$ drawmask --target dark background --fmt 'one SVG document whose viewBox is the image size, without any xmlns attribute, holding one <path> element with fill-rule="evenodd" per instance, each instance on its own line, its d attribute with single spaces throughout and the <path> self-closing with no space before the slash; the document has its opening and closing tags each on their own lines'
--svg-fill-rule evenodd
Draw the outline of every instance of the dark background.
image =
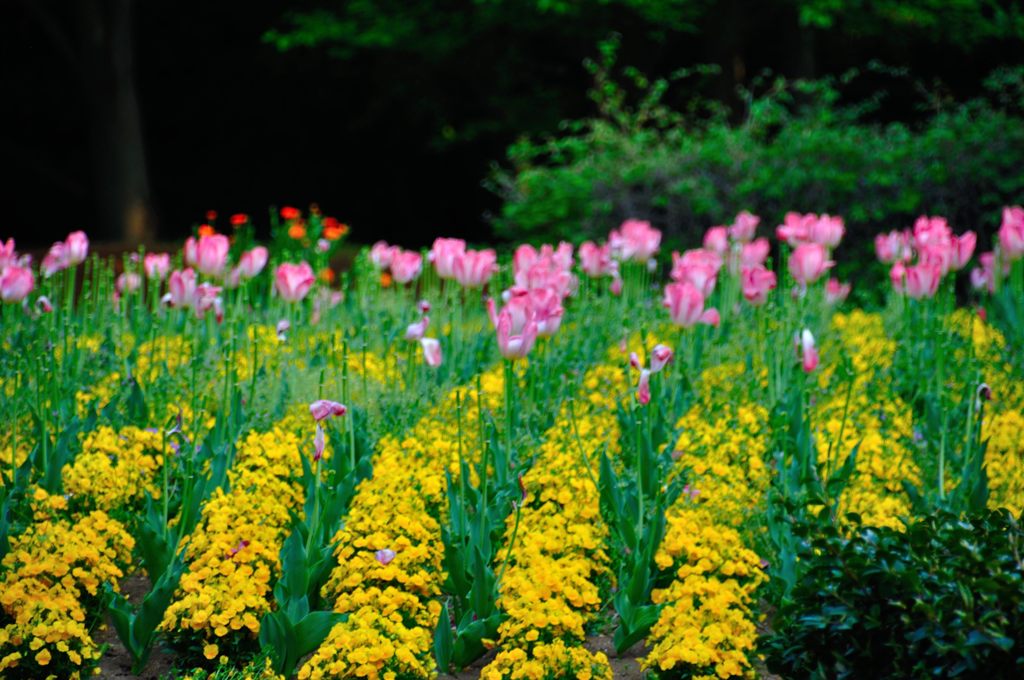
<svg viewBox="0 0 1024 680">
<path fill-rule="evenodd" d="M 560 120 L 594 114 L 582 61 L 597 54 L 597 43 L 614 31 L 622 36 L 620 61 L 656 75 L 701 62 L 721 65 L 721 75 L 694 89 L 673 93 L 680 108 L 692 97 L 713 97 L 735 105 L 735 88 L 765 68 L 790 76 L 823 76 L 878 59 L 957 99 L 977 93 L 981 77 L 997 64 L 1021 62 L 1020 36 L 987 33 L 988 5 L 1019 12 L 1018 3 L 978 3 L 978 27 L 947 17 L 945 30 L 927 23 L 942 15 L 941 2 L 918 2 L 933 14 L 898 24 L 862 9 L 872 3 L 846 3 L 855 9 L 815 24 L 802 14 L 800 1 L 663 2 L 672 20 L 637 9 L 636 3 L 574 3 L 578 9 L 539 9 L 540 2 L 379 3 L 394 37 L 389 45 L 343 36 L 284 51 L 264 37 L 270 29 L 290 30 L 287 11 L 324 9 L 360 17 L 366 3 L 326 2 L 274 3 L 236 1 L 0 0 L 0 92 L 0 149 L 8 169 L 0 191 L 4 208 L 0 236 L 14 235 L 22 248 L 44 244 L 82 228 L 95 239 L 125 242 L 182 239 L 210 208 L 223 216 L 245 211 L 265 230 L 270 206 L 319 204 L 325 212 L 352 225 L 357 242 L 386 239 L 418 246 L 441 234 L 483 241 L 491 237 L 487 216 L 498 209 L 498 198 L 481 184 L 516 136 L 556 131 Z M 878 117 L 911 121 L 918 114 L 910 81 L 879 75 L 857 81 L 865 96 L 876 87 L 889 92 Z M 380 29 L 380 16 L 366 19 Z"/>
</svg>

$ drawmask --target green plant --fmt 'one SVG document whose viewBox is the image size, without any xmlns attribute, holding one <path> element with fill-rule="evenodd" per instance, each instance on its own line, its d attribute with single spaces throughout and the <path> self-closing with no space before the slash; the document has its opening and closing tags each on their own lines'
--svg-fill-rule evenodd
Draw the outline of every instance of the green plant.
<svg viewBox="0 0 1024 680">
<path fill-rule="evenodd" d="M 761 649 L 766 652 L 769 668 L 788 677 L 977 677 L 981 672 L 992 677 L 1017 677 L 1024 669 L 1024 575 L 1021 551 L 1024 534 L 1017 519 L 1004 511 L 964 517 L 941 510 L 932 515 L 912 519 L 903 530 L 862 526 L 857 515 L 848 516 L 853 525 L 840 528 L 828 522 L 803 523 L 797 530 L 804 548 L 800 556 L 802 577 L 778 611 L 773 632 L 765 637 Z"/>
</svg>

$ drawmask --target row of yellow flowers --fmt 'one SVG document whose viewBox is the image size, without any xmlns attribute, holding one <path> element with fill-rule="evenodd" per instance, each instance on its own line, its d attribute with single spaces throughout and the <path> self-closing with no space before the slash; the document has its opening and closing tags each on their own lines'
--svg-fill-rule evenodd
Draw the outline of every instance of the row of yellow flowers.
<svg viewBox="0 0 1024 680">
<path fill-rule="evenodd" d="M 604 364 L 590 369 L 584 377 L 581 398 L 563 407 L 557 419 L 543 437 L 532 467 L 523 480 L 526 489 L 515 546 L 501 582 L 498 604 L 508 618 L 499 627 L 501 651 L 481 672 L 483 680 L 549 680 L 572 677 L 582 680 L 613 677 L 606 656 L 583 648 L 587 625 L 598 615 L 602 602 L 601 584 L 612 578 L 605 546 L 609 533 L 600 516 L 599 491 L 595 484 L 597 456 L 606 447 L 611 456 L 619 449 L 619 426 L 615 406 L 627 389 L 622 367 Z M 512 540 L 515 518 L 509 517 L 505 540 Z"/>
<path fill-rule="evenodd" d="M 640 664 L 660 677 L 715 678 L 753 677 L 751 662 L 757 636 L 754 615 L 751 608 L 754 591 L 766 578 L 759 557 L 746 546 L 740 527 L 761 502 L 771 480 L 766 464 L 767 410 L 753 402 L 754 385 L 741 364 L 726 364 L 705 370 L 699 380 L 698 398 L 676 425 L 682 434 L 675 444 L 676 470 L 686 478 L 685 489 L 668 511 L 666 535 L 655 557 L 658 567 L 672 571 L 672 583 L 651 593 L 653 602 L 664 606 L 646 641 L 648 652 Z M 733 389 L 746 383 L 746 390 Z"/>
<path fill-rule="evenodd" d="M 299 679 L 342 678 L 430 678 L 437 675 L 432 651 L 432 634 L 442 607 L 437 599 L 444 576 L 442 566 L 444 548 L 438 520 L 445 504 L 446 472 L 458 473 L 459 454 L 478 455 L 481 446 L 476 425 L 480 411 L 497 413 L 503 405 L 503 379 L 500 367 L 483 372 L 477 385 L 453 389 L 404 435 L 387 435 L 378 442 L 373 462 L 373 477 L 361 483 L 342 529 L 334 536 L 337 564 L 322 592 L 337 612 L 347 614 L 347 620 L 335 626 L 321 646 L 299 671 Z"/>
</svg>

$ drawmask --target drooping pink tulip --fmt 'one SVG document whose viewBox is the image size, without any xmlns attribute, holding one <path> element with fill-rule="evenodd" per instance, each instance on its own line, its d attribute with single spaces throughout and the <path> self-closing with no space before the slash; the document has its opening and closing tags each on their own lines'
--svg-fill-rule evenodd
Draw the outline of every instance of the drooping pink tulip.
<svg viewBox="0 0 1024 680">
<path fill-rule="evenodd" d="M 162 280 L 166 278 L 170 270 L 170 255 L 167 253 L 147 253 L 143 260 L 143 267 L 147 278 L 151 280 Z"/>
<path fill-rule="evenodd" d="M 940 266 L 933 263 L 922 262 L 906 268 L 906 292 L 907 296 L 914 299 L 930 298 L 935 296 L 942 277 L 942 271 Z"/>
<path fill-rule="evenodd" d="M 309 408 L 311 414 L 315 421 L 321 422 L 327 418 L 344 416 L 347 412 L 347 407 L 338 402 L 327 400 L 318 400 L 310 403 Z"/>
<path fill-rule="evenodd" d="M 202 235 L 195 244 L 195 267 L 199 272 L 208 276 L 221 276 L 225 271 L 230 244 L 228 238 L 223 234 Z"/>
<path fill-rule="evenodd" d="M 0 298 L 5 302 L 22 302 L 31 292 L 35 286 L 35 278 L 30 268 L 13 265 L 8 265 L 0 275 Z"/>
<path fill-rule="evenodd" d="M 379 270 L 386 270 L 390 268 L 394 257 L 401 249 L 396 246 L 390 246 L 384 241 L 378 241 L 371 247 L 369 255 L 371 263 Z"/>
<path fill-rule="evenodd" d="M 479 288 L 487 284 L 498 269 L 495 250 L 489 249 L 480 251 L 468 250 L 455 256 L 452 267 L 454 279 L 465 288 Z"/>
<path fill-rule="evenodd" d="M 658 344 L 651 350 L 650 363 L 650 368 L 652 373 L 657 373 L 661 371 L 666 364 L 670 363 L 673 359 L 674 354 L 671 348 L 662 344 Z"/>
<path fill-rule="evenodd" d="M 298 264 L 284 263 L 278 266 L 275 272 L 275 289 L 282 299 L 289 302 L 298 302 L 305 298 L 315 282 L 315 277 L 310 264 L 304 261 Z"/>
<path fill-rule="evenodd" d="M 420 341 L 424 356 L 425 363 L 429 366 L 434 368 L 439 367 L 442 363 L 442 350 L 439 342 L 436 338 L 422 337 Z"/>
<path fill-rule="evenodd" d="M 645 405 L 649 404 L 651 400 L 650 379 L 651 371 L 645 368 L 641 370 L 638 382 L 637 395 L 637 400 L 641 405 Z"/>
<path fill-rule="evenodd" d="M 527 356 L 532 349 L 538 334 L 538 326 L 532 309 L 528 306 L 521 307 L 517 310 L 507 304 L 497 316 L 496 331 L 499 350 L 503 357 L 514 360 Z"/>
<path fill-rule="evenodd" d="M 769 292 L 777 286 L 777 278 L 775 272 L 768 270 L 761 265 L 750 267 L 744 267 L 741 273 L 741 284 L 743 297 L 753 305 L 758 306 L 766 302 Z"/>
<path fill-rule="evenodd" d="M 728 228 L 724 226 L 716 226 L 708 229 L 705 233 L 702 243 L 704 249 L 717 253 L 719 256 L 723 256 L 729 251 L 729 237 Z"/>
<path fill-rule="evenodd" d="M 256 277 L 265 267 L 268 261 L 269 255 L 267 248 L 260 246 L 256 246 L 250 250 L 246 251 L 240 256 L 238 265 L 236 269 L 241 279 L 251 279 Z"/>
<path fill-rule="evenodd" d="M 798 352 L 801 358 L 803 371 L 807 373 L 813 372 L 819 363 L 819 357 L 814 338 L 810 330 L 804 329 L 797 337 L 796 341 Z"/>
<path fill-rule="evenodd" d="M 746 243 L 752 240 L 756 232 L 757 227 L 760 222 L 760 217 L 747 211 L 742 211 L 736 217 L 734 222 L 729 228 L 729 235 L 736 241 L 740 243 Z"/>
<path fill-rule="evenodd" d="M 659 250 L 662 235 L 660 231 L 652 227 L 649 221 L 630 219 L 623 222 L 618 230 L 613 230 L 609 235 L 609 242 L 613 255 L 618 259 L 624 261 L 633 261 L 644 263 L 656 254 Z"/>
<path fill-rule="evenodd" d="M 675 325 L 685 327 L 691 327 L 697 323 L 702 323 L 717 326 L 720 320 L 719 312 L 715 308 L 704 309 L 705 298 L 694 284 L 688 281 L 665 285 L 663 304 L 669 311 L 670 318 Z"/>
<path fill-rule="evenodd" d="M 810 240 L 823 246 L 828 249 L 833 249 L 839 245 L 845 233 L 845 226 L 842 218 L 837 216 L 831 216 L 827 214 L 823 214 L 810 223 L 809 235 Z"/>
<path fill-rule="evenodd" d="M 405 339 L 411 341 L 418 341 L 423 338 L 429 325 L 429 316 L 424 315 L 421 320 L 408 325 L 405 334 Z"/>
<path fill-rule="evenodd" d="M 1002 217 L 1002 221 L 998 236 L 1002 251 L 1007 262 L 1016 260 L 1024 256 L 1024 206 L 1004 206 Z"/>
<path fill-rule="evenodd" d="M 607 275 L 611 275 L 614 262 L 611 257 L 611 249 L 608 243 L 599 246 L 589 240 L 580 245 L 579 250 L 579 255 L 581 267 L 586 274 L 592 278 L 596 278 Z"/>
<path fill-rule="evenodd" d="M 433 264 L 440 279 L 450 279 L 455 278 L 455 260 L 466 252 L 466 243 L 463 239 L 447 238 L 437 238 L 433 243 L 432 247 L 428 254 L 428 261 Z"/>
<path fill-rule="evenodd" d="M 831 305 L 838 304 L 846 300 L 851 290 L 851 285 L 848 283 L 841 283 L 837 278 L 831 278 L 827 281 L 825 294 L 827 303 Z"/>
<path fill-rule="evenodd" d="M 181 308 L 190 307 L 194 304 L 196 293 L 196 277 L 195 272 L 190 268 L 182 270 L 177 270 L 171 273 L 169 280 L 167 299 L 172 306 Z"/>
<path fill-rule="evenodd" d="M 836 263 L 828 259 L 827 249 L 823 245 L 816 243 L 803 243 L 795 248 L 790 256 L 788 266 L 793 277 L 802 287 L 814 283 L 823 276 L 828 269 Z"/>
<path fill-rule="evenodd" d="M 394 255 L 391 264 L 391 269 L 392 275 L 396 283 L 401 284 L 407 284 L 419 277 L 422 271 L 422 256 L 419 252 L 411 251 L 400 251 Z"/>
<path fill-rule="evenodd" d="M 89 240 L 86 234 L 82 231 L 76 231 L 69 234 L 65 241 L 65 245 L 67 253 L 67 260 L 70 267 L 84 262 L 88 255 L 89 247 Z"/>
</svg>

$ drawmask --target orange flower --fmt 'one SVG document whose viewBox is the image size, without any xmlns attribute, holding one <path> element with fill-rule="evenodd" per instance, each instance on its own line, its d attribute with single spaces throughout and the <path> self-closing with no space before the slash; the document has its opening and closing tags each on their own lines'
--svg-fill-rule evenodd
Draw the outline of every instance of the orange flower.
<svg viewBox="0 0 1024 680">
<path fill-rule="evenodd" d="M 198 229 L 198 234 L 200 237 L 207 236 L 211 236 L 216 233 L 215 229 L 209 224 L 201 224 Z"/>
<path fill-rule="evenodd" d="M 290 225 L 288 232 L 289 237 L 296 240 L 303 239 L 306 235 L 306 226 L 301 222 L 295 222 Z"/>
<path fill-rule="evenodd" d="M 319 279 L 323 282 L 329 285 L 335 281 L 335 273 L 330 267 L 326 267 L 319 272 Z"/>
<path fill-rule="evenodd" d="M 385 288 L 390 287 L 392 283 L 392 275 L 388 272 L 382 272 L 380 279 L 381 286 Z"/>
<path fill-rule="evenodd" d="M 344 225 L 343 225 L 332 228 L 328 227 L 324 229 L 323 235 L 325 239 L 332 241 L 339 240 L 345 233 Z"/>
</svg>

